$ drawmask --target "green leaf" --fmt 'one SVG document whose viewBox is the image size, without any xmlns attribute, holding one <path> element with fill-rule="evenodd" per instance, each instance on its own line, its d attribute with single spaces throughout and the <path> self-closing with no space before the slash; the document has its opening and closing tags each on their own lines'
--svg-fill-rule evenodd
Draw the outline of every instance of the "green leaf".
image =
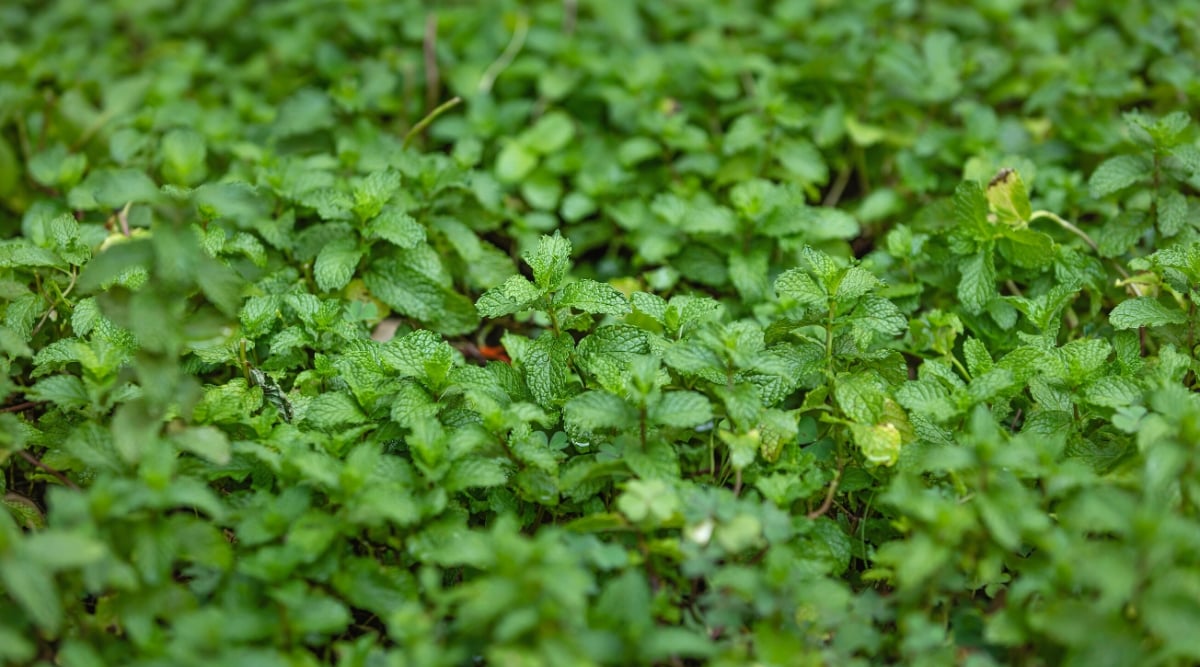
<svg viewBox="0 0 1200 667">
<path fill-rule="evenodd" d="M 26 393 L 31 400 L 52 402 L 63 408 L 78 409 L 86 407 L 92 403 L 82 380 L 78 377 L 73 375 L 53 375 L 41 379 Z"/>
<path fill-rule="evenodd" d="M 1084 389 L 1084 400 L 1094 405 L 1111 408 L 1121 408 L 1136 404 L 1141 400 L 1142 392 L 1140 388 L 1133 380 L 1119 376 L 1101 376 Z"/>
<path fill-rule="evenodd" d="M 10 557 L 0 561 L 0 579 L 11 596 L 37 626 L 53 636 L 57 634 L 62 623 L 63 609 L 53 578 L 40 563 L 32 560 Z"/>
<path fill-rule="evenodd" d="M 160 148 L 162 163 L 162 176 L 169 183 L 184 186 L 191 186 L 203 181 L 207 174 L 206 162 L 207 150 L 204 137 L 194 130 L 182 128 L 169 131 L 163 136 Z"/>
<path fill-rule="evenodd" d="M 1090 195 L 1095 198 L 1103 197 L 1123 189 L 1149 176 L 1151 171 L 1150 166 L 1143 158 L 1132 155 L 1124 155 L 1111 158 L 1102 163 L 1093 173 L 1088 182 Z"/>
<path fill-rule="evenodd" d="M 352 397 L 343 392 L 326 392 L 315 397 L 309 403 L 304 414 L 305 421 L 318 429 L 329 431 L 350 425 L 360 424 L 366 422 L 366 417 Z"/>
<path fill-rule="evenodd" d="M 587 279 L 582 279 L 568 284 L 562 288 L 558 301 L 558 305 L 571 307 L 585 312 L 596 314 L 623 315 L 631 312 L 630 304 L 623 294 L 609 284 Z"/>
<path fill-rule="evenodd" d="M 1187 320 L 1186 316 L 1180 311 L 1169 308 L 1152 297 L 1136 297 L 1124 301 L 1117 305 L 1109 314 L 1109 320 L 1113 327 L 1119 330 L 1136 328 L 1145 326 L 1154 327 L 1172 324 L 1184 324 Z"/>
<path fill-rule="evenodd" d="M 565 112 L 555 110 L 542 115 L 535 124 L 524 133 L 522 144 L 538 154 L 545 155 L 557 152 L 565 147 L 575 135 L 574 125 L 570 117 Z"/>
<path fill-rule="evenodd" d="M 538 164 L 538 156 L 520 141 L 511 141 L 501 149 L 496 161 L 495 170 L 496 178 L 503 183 L 511 184 L 519 182 L 528 176 Z"/>
<path fill-rule="evenodd" d="M 541 236 L 536 249 L 522 254 L 523 258 L 533 270 L 535 284 L 545 292 L 558 290 L 564 281 L 570 266 L 571 243 L 557 231 L 553 236 Z"/>
<path fill-rule="evenodd" d="M 395 207 L 390 207 L 385 209 L 367 224 L 365 232 L 368 237 L 383 239 L 401 248 L 412 248 L 424 242 L 426 238 L 425 229 L 410 215 Z"/>
<path fill-rule="evenodd" d="M 109 169 L 95 172 L 80 187 L 90 183 L 93 187 L 93 195 L 97 203 L 102 207 L 112 209 L 119 209 L 130 203 L 144 203 L 155 202 L 160 198 L 158 186 L 142 171 L 130 169 Z"/>
<path fill-rule="evenodd" d="M 604 391 L 588 391 L 574 397 L 564 405 L 564 422 L 586 431 L 610 428 L 629 428 L 637 424 L 637 415 L 633 408 L 619 397 Z"/>
<path fill-rule="evenodd" d="M 987 185 L 985 194 L 991 208 L 1000 223 L 1011 226 L 1015 226 L 1027 224 L 1032 215 L 1028 192 L 1020 175 L 1015 169 L 1005 168 L 1000 171 Z"/>
<path fill-rule="evenodd" d="M 650 419 L 656 423 L 671 427 L 688 429 L 697 427 L 711 421 L 713 417 L 711 405 L 707 397 L 697 392 L 691 391 L 670 391 L 663 394 L 661 399 L 651 408 L 649 415 Z"/>
<path fill-rule="evenodd" d="M 899 460 L 902 442 L 902 437 L 897 427 L 891 423 L 874 425 L 851 424 L 850 429 L 856 443 L 867 462 L 875 465 L 892 466 Z"/>
<path fill-rule="evenodd" d="M 77 532 L 70 532 L 60 529 L 52 529 L 31 534 L 20 546 L 21 555 L 33 562 L 52 571 L 57 571 L 81 568 L 101 560 L 108 552 L 105 543 L 96 538 Z"/>
<path fill-rule="evenodd" d="M 171 434 L 171 438 L 181 450 L 190 452 L 217 465 L 224 465 L 230 462 L 231 454 L 231 445 L 226 435 L 217 428 L 209 426 L 187 428 L 181 431 Z"/>
<path fill-rule="evenodd" d="M 570 375 L 568 361 L 574 346 L 570 334 L 562 334 L 556 337 L 548 332 L 542 335 L 530 345 L 527 356 L 522 360 L 528 387 L 535 400 L 544 408 L 553 408 L 571 395 L 568 384 Z"/>
<path fill-rule="evenodd" d="M 775 283 L 775 290 L 780 297 L 793 299 L 799 304 L 806 307 L 826 307 L 829 298 L 823 287 L 817 284 L 807 273 L 800 269 L 790 269 L 779 276 Z"/>
<path fill-rule="evenodd" d="M 1049 235 L 1029 229 L 1006 229 L 998 246 L 1004 257 L 1018 266 L 1029 268 L 1043 268 L 1051 266 L 1056 259 L 1055 244 Z"/>
<path fill-rule="evenodd" d="M 319 288 L 325 291 L 334 291 L 339 290 L 346 286 L 354 275 L 358 265 L 364 254 L 355 239 L 345 238 L 336 240 L 324 246 L 318 254 L 313 267 L 313 274 Z"/>
<path fill-rule="evenodd" d="M 488 289 L 477 301 L 475 306 L 481 317 L 497 318 L 532 308 L 539 299 L 543 296 L 544 292 L 524 277 L 519 275 L 515 275 L 508 278 L 502 285 Z"/>
<path fill-rule="evenodd" d="M 970 237 L 980 241 L 989 238 L 992 233 L 991 225 L 988 221 L 988 200 L 982 187 L 978 182 L 967 180 L 960 183 L 956 188 L 953 199 L 953 204 L 956 221 L 960 229 Z"/>
<path fill-rule="evenodd" d="M 957 292 L 958 297 L 967 312 L 971 314 L 978 314 L 983 311 L 991 300 L 997 296 L 995 285 L 996 276 L 991 253 L 985 250 L 963 260 L 960 264 L 961 277 Z"/>
</svg>

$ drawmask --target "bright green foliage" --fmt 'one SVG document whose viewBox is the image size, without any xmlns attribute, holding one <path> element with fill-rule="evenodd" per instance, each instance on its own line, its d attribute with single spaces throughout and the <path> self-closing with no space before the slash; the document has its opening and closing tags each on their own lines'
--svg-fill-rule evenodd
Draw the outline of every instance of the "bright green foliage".
<svg viewBox="0 0 1200 667">
<path fill-rule="evenodd" d="M 537 0 L 533 2 L 102 2 L 13 0 L 0 7 L 0 577 L 0 665 L 430 665 L 1188 665 L 1200 663 L 1200 487 L 1197 310 L 1200 300 L 1200 133 L 1185 102 L 1200 95 L 1195 3 L 1165 0 L 1114 3 Z"/>
</svg>

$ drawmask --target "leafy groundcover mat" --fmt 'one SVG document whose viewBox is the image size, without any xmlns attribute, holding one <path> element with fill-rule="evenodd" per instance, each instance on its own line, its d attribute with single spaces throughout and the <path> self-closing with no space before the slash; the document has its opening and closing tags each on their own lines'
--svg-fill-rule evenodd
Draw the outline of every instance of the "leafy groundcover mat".
<svg viewBox="0 0 1200 667">
<path fill-rule="evenodd" d="M 1200 9 L 1194 1 L 560 0 L 542 2 L 10 0 L 0 7 L 0 661 L 3 665 L 305 667 L 682 665 L 1188 665 L 1200 663 L 1200 423 L 1196 329 L 1200 287 Z"/>
</svg>

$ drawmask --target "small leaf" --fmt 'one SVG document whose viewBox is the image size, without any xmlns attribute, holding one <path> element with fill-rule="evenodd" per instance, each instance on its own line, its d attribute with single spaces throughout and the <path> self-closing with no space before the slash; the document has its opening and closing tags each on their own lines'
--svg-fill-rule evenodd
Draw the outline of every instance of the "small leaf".
<svg viewBox="0 0 1200 667">
<path fill-rule="evenodd" d="M 369 237 L 383 239 L 401 248 L 412 248 L 425 241 L 426 236 L 424 227 L 419 224 L 412 216 L 395 207 L 390 207 L 385 209 L 368 223 L 365 231 Z"/>
<path fill-rule="evenodd" d="M 308 405 L 304 417 L 307 422 L 316 428 L 328 431 L 350 425 L 360 424 L 366 421 L 366 417 L 360 408 L 348 394 L 341 392 L 326 392 L 315 397 Z"/>
<path fill-rule="evenodd" d="M 775 284 L 776 293 L 781 297 L 791 298 L 801 305 L 807 307 L 823 307 L 827 305 L 828 296 L 823 287 L 819 285 L 806 273 L 800 269 L 790 269 L 779 276 Z"/>
<path fill-rule="evenodd" d="M 495 173 L 497 179 L 503 183 L 517 183 L 526 177 L 538 164 L 538 156 L 519 141 L 510 141 L 500 152 L 496 160 Z"/>
<path fill-rule="evenodd" d="M 557 305 L 564 306 L 569 306 L 582 311 L 595 314 L 622 315 L 630 313 L 631 309 L 628 301 L 623 294 L 609 284 L 587 279 L 581 279 L 566 285 L 562 290 Z"/>
<path fill-rule="evenodd" d="M 328 244 L 318 253 L 313 268 L 313 274 L 319 288 L 325 291 L 335 291 L 343 288 L 350 282 L 363 255 L 362 251 L 354 239 L 344 238 Z"/>
<path fill-rule="evenodd" d="M 564 421 L 587 431 L 610 428 L 626 428 L 634 426 L 637 422 L 635 410 L 619 397 L 604 391 L 587 391 L 573 398 L 564 405 Z"/>
<path fill-rule="evenodd" d="M 1186 323 L 1187 317 L 1180 311 L 1168 308 L 1153 297 L 1138 297 L 1124 301 L 1116 306 L 1109 314 L 1109 320 L 1113 327 L 1119 330 L 1147 326 L 1151 327 Z"/>
<path fill-rule="evenodd" d="M 1150 166 L 1143 158 L 1132 155 L 1123 155 L 1108 159 L 1095 170 L 1089 180 L 1089 194 L 1095 198 L 1103 197 L 1125 188 L 1149 176 L 1150 172 Z"/>
<path fill-rule="evenodd" d="M 477 301 L 475 306 L 481 317 L 497 318 L 531 308 L 543 295 L 543 291 L 521 275 L 515 275 L 510 277 L 502 284 L 486 291 Z"/>
<path fill-rule="evenodd" d="M 989 302 L 997 295 L 995 285 L 995 270 L 990 252 L 984 250 L 962 261 L 960 265 L 961 277 L 957 290 L 958 297 L 968 313 L 975 314 L 982 312 Z"/>
<path fill-rule="evenodd" d="M 533 270 L 535 284 L 544 291 L 553 291 L 559 289 L 567 274 L 570 264 L 571 243 L 557 232 L 552 236 L 542 236 L 535 250 L 523 254 L 523 258 Z"/>
<path fill-rule="evenodd" d="M 569 115 L 561 111 L 552 111 L 541 116 L 536 123 L 524 133 L 522 144 L 538 154 L 545 155 L 559 151 L 567 145 L 575 135 L 574 125 Z"/>
<path fill-rule="evenodd" d="M 697 392 L 689 391 L 672 391 L 664 393 L 658 403 L 653 406 L 649 416 L 656 423 L 675 428 L 694 428 L 711 421 L 713 417 L 711 405 L 707 397 Z"/>
<path fill-rule="evenodd" d="M 1012 226 L 1018 226 L 1026 224 L 1032 215 L 1028 192 L 1019 173 L 1014 169 L 1004 168 L 988 183 L 985 194 L 988 201 L 999 222 Z"/>
<path fill-rule="evenodd" d="M 877 465 L 890 466 L 896 463 L 899 459 L 903 437 L 897 427 L 892 422 L 869 426 L 858 424 L 852 424 L 850 428 L 855 441 L 864 457 L 869 463 Z"/>
<path fill-rule="evenodd" d="M 63 608 L 52 576 L 39 563 L 29 559 L 10 558 L 0 561 L 0 579 L 9 594 L 36 625 L 52 635 L 56 635 L 62 622 Z"/>
<path fill-rule="evenodd" d="M 185 186 L 191 186 L 203 181 L 207 174 L 206 161 L 207 150 L 204 137 L 194 130 L 182 128 L 169 131 L 164 135 L 161 143 L 162 171 L 163 178 L 169 183 Z"/>
<path fill-rule="evenodd" d="M 231 455 L 231 445 L 226 435 L 217 428 L 209 426 L 188 428 L 173 434 L 171 438 L 181 450 L 190 452 L 217 465 L 224 465 L 229 462 Z"/>
</svg>

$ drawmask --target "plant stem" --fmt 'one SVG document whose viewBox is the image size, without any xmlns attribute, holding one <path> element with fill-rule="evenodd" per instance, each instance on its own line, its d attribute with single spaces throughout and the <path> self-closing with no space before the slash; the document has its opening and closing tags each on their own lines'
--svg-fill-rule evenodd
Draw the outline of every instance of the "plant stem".
<svg viewBox="0 0 1200 667">
<path fill-rule="evenodd" d="M 422 132 L 435 120 L 441 115 L 455 106 L 462 102 L 462 97 L 456 96 L 434 109 L 420 121 L 408 131 L 403 142 L 403 148 L 406 149 L 411 145 L 412 140 Z"/>
<path fill-rule="evenodd" d="M 1030 221 L 1044 218 L 1052 220 L 1064 229 L 1074 234 L 1080 238 L 1098 255 L 1100 254 L 1098 244 L 1082 230 L 1073 224 L 1052 212 L 1044 210 L 1038 210 L 1031 214 Z M 1131 276 L 1114 260 L 1110 260 L 1114 268 L 1127 282 Z M 1141 296 L 1141 291 L 1135 284 L 1126 282 L 1124 286 L 1135 296 Z"/>
<path fill-rule="evenodd" d="M 498 77 L 512 62 L 523 47 L 529 28 L 529 17 L 523 14 L 518 17 L 512 38 L 502 54 L 489 66 L 480 80 L 478 88 L 481 93 L 489 93 Z"/>
</svg>

